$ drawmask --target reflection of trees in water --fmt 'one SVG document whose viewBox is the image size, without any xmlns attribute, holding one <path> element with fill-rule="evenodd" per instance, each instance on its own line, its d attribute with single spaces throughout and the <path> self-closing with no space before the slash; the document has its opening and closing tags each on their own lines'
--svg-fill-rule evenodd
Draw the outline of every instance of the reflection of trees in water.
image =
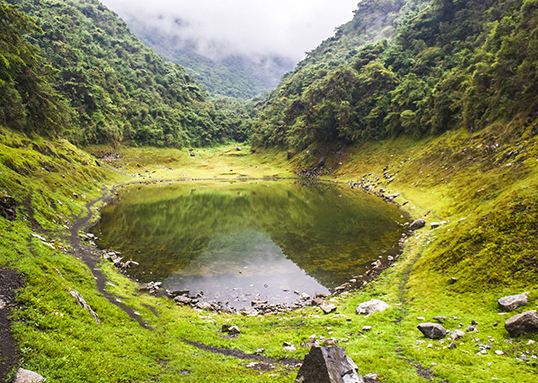
<svg viewBox="0 0 538 383">
<path fill-rule="evenodd" d="M 198 264 L 207 265 L 213 259 L 219 259 L 221 270 L 226 270 L 226 266 L 256 255 L 263 243 L 257 236 L 262 235 L 280 248 L 286 257 L 326 286 L 333 286 L 349 278 L 351 270 L 359 269 L 377 257 L 382 249 L 387 249 L 396 243 L 401 231 L 396 222 L 402 220 L 398 209 L 364 193 L 347 190 L 327 183 L 268 182 L 261 184 L 242 184 L 208 187 L 202 184 L 176 186 L 168 188 L 150 187 L 124 194 L 120 202 L 102 210 L 102 219 L 94 230 L 101 239 L 100 246 L 117 249 L 141 263 L 138 277 L 142 280 L 164 280 L 173 272 Z"/>
</svg>

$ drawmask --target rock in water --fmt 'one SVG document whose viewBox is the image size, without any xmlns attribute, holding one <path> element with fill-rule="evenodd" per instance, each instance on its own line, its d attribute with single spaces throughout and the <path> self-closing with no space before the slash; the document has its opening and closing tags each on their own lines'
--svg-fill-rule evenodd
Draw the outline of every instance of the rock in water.
<svg viewBox="0 0 538 383">
<path fill-rule="evenodd" d="M 17 372 L 17 373 L 13 381 L 13 383 L 41 383 L 46 381 L 47 380 L 40 375 L 34 372 L 20 368 Z"/>
<path fill-rule="evenodd" d="M 445 337 L 446 335 L 446 330 L 442 325 L 434 323 L 422 323 L 417 326 L 417 327 L 424 335 L 426 337 L 432 339 L 441 339 Z"/>
<path fill-rule="evenodd" d="M 351 358 L 347 357 L 343 347 L 332 347 L 328 348 L 320 347 L 312 347 L 309 353 L 305 358 L 296 378 L 295 382 L 300 383 L 363 383 L 364 381 L 357 373 L 358 368 Z"/>
<path fill-rule="evenodd" d="M 420 218 L 411 223 L 409 227 L 410 230 L 416 230 L 421 228 L 425 226 L 426 223 L 424 219 L 422 218 Z"/>
<path fill-rule="evenodd" d="M 360 315 L 361 314 L 369 315 L 369 314 L 383 311 L 389 308 L 389 305 L 385 302 L 380 300 L 374 299 L 369 301 L 359 304 L 356 309 L 356 313 Z"/>
<path fill-rule="evenodd" d="M 498 303 L 501 309 L 505 311 L 512 311 L 528 303 L 528 293 L 523 293 L 515 295 L 503 297 L 498 300 Z"/>
<path fill-rule="evenodd" d="M 534 333 L 538 333 L 538 316 L 535 310 L 531 310 L 517 315 L 507 320 L 505 324 L 505 328 L 509 333 L 513 337 L 517 337 L 521 335 Z"/>
</svg>

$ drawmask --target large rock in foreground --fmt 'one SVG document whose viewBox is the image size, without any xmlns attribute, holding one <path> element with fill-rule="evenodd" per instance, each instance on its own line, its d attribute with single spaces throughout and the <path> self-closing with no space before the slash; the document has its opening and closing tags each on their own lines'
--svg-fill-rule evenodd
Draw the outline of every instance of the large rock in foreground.
<svg viewBox="0 0 538 383">
<path fill-rule="evenodd" d="M 20 368 L 17 373 L 13 381 L 13 383 L 41 383 L 46 381 L 47 380 L 40 375 L 34 372 Z"/>
<path fill-rule="evenodd" d="M 423 334 L 426 337 L 432 339 L 441 339 L 445 337 L 446 335 L 446 330 L 442 325 L 434 323 L 422 323 L 417 326 L 417 327 Z"/>
<path fill-rule="evenodd" d="M 517 315 L 507 320 L 505 324 L 505 328 L 509 333 L 511 337 L 516 337 L 527 334 L 538 333 L 538 315 L 535 310 L 531 310 Z"/>
<path fill-rule="evenodd" d="M 312 347 L 309 353 L 305 358 L 296 378 L 295 382 L 300 383 L 364 383 L 363 378 L 359 376 L 357 372 L 358 368 L 351 358 L 347 357 L 343 347 L 332 347 L 328 348 L 318 347 Z"/>
<path fill-rule="evenodd" d="M 498 303 L 501 309 L 505 311 L 512 311 L 528 303 L 528 293 L 523 293 L 515 295 L 503 297 L 498 300 Z"/>
<path fill-rule="evenodd" d="M 385 302 L 380 300 L 374 299 L 369 301 L 359 304 L 356 309 L 356 313 L 360 315 L 361 314 L 368 315 L 376 312 L 380 312 L 385 310 L 389 308 L 389 305 Z"/>
</svg>

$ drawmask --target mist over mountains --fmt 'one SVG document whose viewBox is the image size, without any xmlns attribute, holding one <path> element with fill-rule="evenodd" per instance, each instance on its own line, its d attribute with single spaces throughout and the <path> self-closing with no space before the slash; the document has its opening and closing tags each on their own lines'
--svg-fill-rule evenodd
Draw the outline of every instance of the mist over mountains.
<svg viewBox="0 0 538 383">
<path fill-rule="evenodd" d="M 357 0 L 343 0 L 335 3 L 327 0 L 306 1 L 302 0 L 287 1 L 279 0 L 271 2 L 236 0 L 224 2 L 205 0 L 195 2 L 159 0 L 150 3 L 143 1 L 104 0 L 103 3 L 119 14 L 141 40 L 169 60 L 185 67 L 188 72 L 196 77 L 211 93 L 244 98 L 249 98 L 276 87 L 282 75 L 293 69 L 296 63 L 305 57 L 305 53 L 316 47 L 320 42 L 334 34 L 335 28 L 350 19 L 357 5 Z"/>
</svg>

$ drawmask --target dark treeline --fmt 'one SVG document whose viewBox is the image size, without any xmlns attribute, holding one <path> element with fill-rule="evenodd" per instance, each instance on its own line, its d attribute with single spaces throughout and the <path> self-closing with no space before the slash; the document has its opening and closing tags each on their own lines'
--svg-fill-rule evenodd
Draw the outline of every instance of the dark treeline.
<svg viewBox="0 0 538 383">
<path fill-rule="evenodd" d="M 272 93 L 255 124 L 252 140 L 255 145 L 281 145 L 302 148 L 316 141 L 338 140 L 353 143 L 361 140 L 380 139 L 403 134 L 413 135 L 436 134 L 455 128 L 479 129 L 496 121 L 507 121 L 514 118 L 533 119 L 536 110 L 538 49 L 538 0 L 435 0 L 429 3 L 398 0 L 365 0 L 360 4 L 353 20 L 338 29 L 336 35 L 325 42 L 314 52 L 315 56 L 323 55 L 325 59 L 309 58 L 283 80 L 279 88 Z M 371 36 L 371 42 L 358 49 L 347 43 L 353 36 Z M 379 12 L 384 9 L 399 15 L 392 18 L 379 18 Z M 376 35 L 372 35 L 373 30 L 381 31 Z"/>
</svg>

